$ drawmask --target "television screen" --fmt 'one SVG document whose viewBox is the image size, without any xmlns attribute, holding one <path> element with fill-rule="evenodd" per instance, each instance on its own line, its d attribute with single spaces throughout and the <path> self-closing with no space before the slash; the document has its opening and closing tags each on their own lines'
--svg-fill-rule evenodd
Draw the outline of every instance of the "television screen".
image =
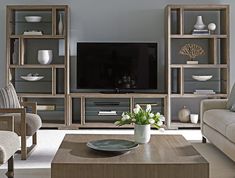
<svg viewBox="0 0 235 178">
<path fill-rule="evenodd" d="M 137 90 L 150 90 L 157 89 L 157 62 L 158 58 L 157 49 L 157 43 L 100 43 L 82 42 L 78 42 L 77 45 L 77 89 L 93 89 L 102 90 L 113 89 L 134 91 Z"/>
</svg>

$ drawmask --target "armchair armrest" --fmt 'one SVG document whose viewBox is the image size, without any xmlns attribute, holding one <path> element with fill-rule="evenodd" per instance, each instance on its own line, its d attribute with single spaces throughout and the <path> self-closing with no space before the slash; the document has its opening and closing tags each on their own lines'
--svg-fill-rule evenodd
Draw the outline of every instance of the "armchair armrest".
<svg viewBox="0 0 235 178">
<path fill-rule="evenodd" d="M 35 102 L 20 102 L 21 106 L 25 107 L 28 108 L 26 107 L 31 107 L 32 109 L 32 113 L 37 114 L 37 103 Z"/>
<path fill-rule="evenodd" d="M 0 116 L 0 130 L 13 131 L 14 131 L 14 117 L 12 116 Z"/>
<path fill-rule="evenodd" d="M 5 113 L 3 114 L 10 113 L 20 113 L 21 115 L 21 136 L 25 136 L 26 134 L 26 109 L 24 108 L 1 108 L 0 111 L 0 113 Z"/>
<path fill-rule="evenodd" d="M 201 120 L 202 122 L 204 112 L 208 110 L 215 109 L 226 109 L 227 107 L 227 103 L 228 99 L 204 99 L 206 100 L 202 100 L 200 106 L 200 112 Z"/>
</svg>

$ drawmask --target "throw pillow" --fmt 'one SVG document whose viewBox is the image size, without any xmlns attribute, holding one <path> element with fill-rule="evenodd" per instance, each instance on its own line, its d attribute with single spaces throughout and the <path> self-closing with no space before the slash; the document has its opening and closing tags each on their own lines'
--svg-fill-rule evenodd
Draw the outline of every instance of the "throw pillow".
<svg viewBox="0 0 235 178">
<path fill-rule="evenodd" d="M 10 83 L 9 85 L 4 88 L 1 88 L 0 91 L 0 108 L 20 108 L 20 105 L 17 94 L 16 93 L 14 86 Z"/>
</svg>

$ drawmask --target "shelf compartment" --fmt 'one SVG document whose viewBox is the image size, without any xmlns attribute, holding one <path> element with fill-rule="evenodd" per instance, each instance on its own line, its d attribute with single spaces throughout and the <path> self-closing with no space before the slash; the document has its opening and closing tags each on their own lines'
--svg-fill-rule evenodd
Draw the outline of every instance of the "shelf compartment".
<svg viewBox="0 0 235 178">
<path fill-rule="evenodd" d="M 52 89 L 51 80 L 52 76 L 51 71 L 50 69 L 39 69 L 41 68 L 35 69 L 19 69 L 15 68 L 17 69 L 11 70 L 12 80 L 12 82 L 14 85 L 16 89 L 17 93 L 36 93 L 51 94 Z M 38 81 L 27 81 L 21 78 L 21 76 L 27 76 L 29 73 L 34 74 L 39 74 L 39 76 L 44 76 L 44 78 Z"/>
<path fill-rule="evenodd" d="M 42 33 L 47 35 L 52 34 L 52 11 L 50 10 L 36 10 L 38 11 L 30 10 L 13 10 L 11 14 L 10 20 L 9 22 L 12 27 L 12 31 L 11 34 L 14 35 L 21 35 L 26 31 L 33 31 L 31 30 L 38 31 L 42 31 Z M 31 23 L 33 22 L 27 22 L 24 17 L 26 16 L 41 16 L 42 18 L 41 22 L 37 22 Z"/>
<path fill-rule="evenodd" d="M 126 98 L 120 98 L 116 99 L 112 98 L 98 98 L 96 99 L 89 98 L 85 99 L 85 123 L 90 122 L 99 122 L 114 123 L 117 119 L 121 118 L 122 113 L 125 112 L 130 112 L 130 99 Z M 98 113 L 104 111 L 116 111 L 117 114 L 115 115 L 98 115 L 100 114 Z"/>
<path fill-rule="evenodd" d="M 183 33 L 182 28 L 183 30 L 182 26 L 183 18 L 182 8 L 173 8 L 175 9 L 171 9 L 170 14 L 171 23 L 170 21 L 171 27 L 171 34 L 181 34 Z"/>
<path fill-rule="evenodd" d="M 22 56 L 24 56 L 24 60 L 22 60 L 22 64 L 29 64 L 33 65 L 35 64 L 39 64 L 38 59 L 38 50 L 52 50 L 53 52 L 53 56 L 51 64 L 65 64 L 65 61 L 64 56 L 60 56 L 59 53 L 59 40 L 57 39 L 24 39 L 23 42 L 23 52 Z"/>
<path fill-rule="evenodd" d="M 72 121 L 72 124 L 82 124 L 81 121 L 81 98 L 73 98 L 71 99 L 72 101 L 72 107 L 71 111 L 72 117 L 71 115 L 72 119 L 71 117 Z"/>
<path fill-rule="evenodd" d="M 41 117 L 43 123 L 52 123 L 65 124 L 64 121 L 64 112 L 65 110 L 64 99 L 60 98 L 23 98 L 24 101 L 35 102 L 37 102 L 37 104 L 40 108 L 40 105 L 43 106 L 53 105 L 55 109 L 53 110 L 43 109 L 45 110 L 37 110 L 38 115 Z"/>
<path fill-rule="evenodd" d="M 207 99 L 206 95 L 205 97 L 197 98 L 193 98 L 193 102 L 192 103 L 192 98 L 171 98 L 171 127 L 173 122 L 178 122 L 183 124 L 187 124 L 185 123 L 180 122 L 178 116 L 178 112 L 185 106 L 189 109 L 191 114 L 197 114 L 199 115 L 199 119 L 198 123 L 200 123 L 200 103 L 202 99 Z M 188 124 L 191 124 L 189 120 Z"/>
<path fill-rule="evenodd" d="M 227 81 L 227 69 L 214 69 L 206 68 L 204 69 L 199 70 L 195 69 L 185 69 L 184 74 L 184 94 L 194 94 L 192 93 L 196 90 L 212 90 L 217 94 L 227 94 L 227 89 L 226 91 L 227 85 L 226 87 Z M 192 78 L 192 75 L 212 75 L 212 79 L 211 79 L 207 81 L 198 81 Z"/>
<path fill-rule="evenodd" d="M 192 30 L 194 29 L 194 26 L 197 20 L 197 16 L 202 16 L 203 21 L 205 25 L 209 24 L 210 23 L 215 23 L 216 25 L 216 29 L 214 33 L 215 34 L 223 34 L 227 35 L 221 30 L 220 17 L 220 11 L 216 10 L 209 10 L 211 11 L 205 10 L 199 10 L 201 11 L 193 10 L 195 11 L 187 10 L 185 8 L 184 13 L 184 34 L 192 34 Z"/>
<path fill-rule="evenodd" d="M 186 44 L 195 44 L 200 45 L 204 50 L 206 55 L 195 58 L 195 60 L 199 62 L 199 64 L 197 65 L 208 64 L 216 64 L 214 65 L 221 64 L 227 64 L 228 62 L 228 48 L 227 50 L 228 44 L 228 39 L 224 39 L 211 38 L 207 39 L 173 39 L 171 44 L 172 48 L 171 57 L 171 63 L 174 64 L 185 64 L 189 57 L 179 54 L 180 48 Z"/>
<path fill-rule="evenodd" d="M 181 67 L 179 68 L 172 68 L 171 71 L 171 94 L 182 94 L 183 86 L 182 88 L 183 84 L 183 80 L 182 69 Z"/>
<path fill-rule="evenodd" d="M 66 29 L 65 27 L 67 22 L 65 20 L 67 19 L 66 14 L 66 9 L 62 8 L 56 8 L 55 12 L 55 16 L 56 20 L 55 19 L 56 24 L 55 25 L 55 29 L 54 34 L 64 36 L 67 32 L 66 33 Z M 60 21 L 62 25 L 62 27 L 60 30 Z M 59 31 L 61 30 L 61 32 Z"/>
</svg>

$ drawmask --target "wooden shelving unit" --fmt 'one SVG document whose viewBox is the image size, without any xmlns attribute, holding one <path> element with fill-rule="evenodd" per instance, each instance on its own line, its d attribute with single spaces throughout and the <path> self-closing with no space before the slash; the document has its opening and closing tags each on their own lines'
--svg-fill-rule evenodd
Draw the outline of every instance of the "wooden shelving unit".
<svg viewBox="0 0 235 178">
<path fill-rule="evenodd" d="M 199 115 L 199 103 L 200 99 L 211 98 L 226 98 L 229 91 L 229 68 L 230 64 L 229 49 L 229 40 L 230 36 L 229 27 L 229 5 L 208 4 L 196 5 L 179 4 L 175 5 L 168 5 L 165 9 L 165 26 L 166 30 L 165 39 L 166 44 L 165 49 L 167 67 L 168 89 L 168 103 L 167 107 L 168 111 L 168 128 L 182 128 L 200 127 L 200 124 L 181 123 L 178 118 L 175 102 L 178 105 L 182 104 L 182 106 L 189 104 L 191 99 L 198 100 L 197 109 L 193 108 L 188 108 L 196 111 Z M 204 47 L 206 54 L 204 58 L 198 57 L 199 64 L 190 65 L 186 63 L 186 58 L 178 53 L 181 46 L 188 43 L 194 43 Z M 192 33 L 197 16 L 202 16 L 206 25 L 212 22 L 216 24 L 217 28 L 215 32 L 209 35 L 193 35 Z M 211 80 L 204 82 L 193 80 L 191 75 L 213 74 L 213 78 Z M 209 89 L 214 90 L 216 94 L 202 94 L 198 95 L 193 93 L 197 89 Z"/>
<path fill-rule="evenodd" d="M 69 86 L 69 30 L 69 10 L 67 5 L 9 5 L 7 8 L 6 26 L 7 60 L 6 65 L 7 71 L 7 83 L 12 82 L 16 89 L 18 95 L 22 100 L 31 101 L 35 101 L 40 105 L 50 105 L 52 103 L 56 106 L 54 111 L 39 111 L 38 113 L 41 117 L 43 121 L 43 127 L 59 127 L 67 125 L 67 100 L 70 89 Z M 40 64 L 37 60 L 37 50 L 48 49 L 53 51 L 53 59 L 51 64 Z M 39 81 L 26 81 L 21 78 L 22 75 L 26 75 L 30 73 L 37 73 L 45 77 Z M 25 16 L 41 16 L 42 18 L 40 22 L 28 22 L 25 20 Z M 24 35 L 24 31 L 41 31 L 43 35 Z M 59 25 L 60 13 L 62 17 L 63 29 L 62 34 L 59 34 Z M 63 41 L 63 46 L 58 42 Z M 60 52 L 61 49 L 64 52 Z M 62 110 L 57 108 L 63 108 Z"/>
</svg>

